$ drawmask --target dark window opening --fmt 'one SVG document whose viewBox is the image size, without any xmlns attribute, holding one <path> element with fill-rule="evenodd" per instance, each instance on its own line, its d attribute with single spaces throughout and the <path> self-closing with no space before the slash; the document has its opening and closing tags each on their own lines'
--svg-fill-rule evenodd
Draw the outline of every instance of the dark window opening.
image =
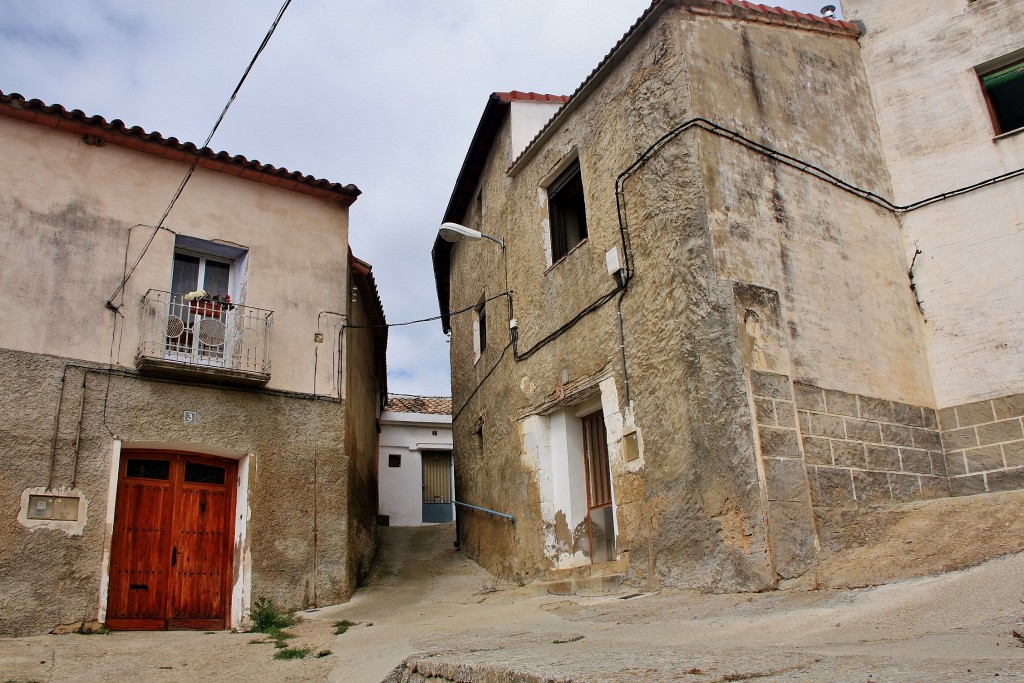
<svg viewBox="0 0 1024 683">
<path fill-rule="evenodd" d="M 129 459 L 126 466 L 126 476 L 128 477 L 161 480 L 169 480 L 170 462 L 166 460 L 155 460 Z"/>
<path fill-rule="evenodd" d="M 394 468 L 401 467 L 401 454 L 389 454 L 388 466 Z"/>
<path fill-rule="evenodd" d="M 997 130 L 997 135 L 1024 127 L 1024 60 L 981 76 L 982 82 Z"/>
<path fill-rule="evenodd" d="M 579 161 L 577 158 L 565 169 L 547 189 L 551 238 L 552 262 L 558 261 L 588 236 L 583 186 Z"/>
<path fill-rule="evenodd" d="M 483 210 L 483 204 L 482 189 L 478 191 L 476 198 L 476 230 L 483 231 L 483 222 L 482 218 Z"/>
<path fill-rule="evenodd" d="M 486 348 L 487 344 L 487 320 L 486 303 L 481 303 L 476 310 L 478 327 L 477 332 L 478 342 L 477 346 L 478 354 L 482 354 Z"/>
<path fill-rule="evenodd" d="M 217 466 L 189 462 L 185 464 L 184 482 L 223 485 L 225 482 L 226 468 Z"/>
</svg>

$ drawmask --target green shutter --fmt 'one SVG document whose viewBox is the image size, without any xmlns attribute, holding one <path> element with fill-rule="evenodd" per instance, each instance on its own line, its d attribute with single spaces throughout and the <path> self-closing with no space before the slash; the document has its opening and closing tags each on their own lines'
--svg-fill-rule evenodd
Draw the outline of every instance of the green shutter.
<svg viewBox="0 0 1024 683">
<path fill-rule="evenodd" d="M 1024 63 L 1019 63 L 1009 67 L 987 74 L 982 77 L 983 84 L 986 89 L 990 89 L 1020 78 L 1024 78 Z"/>
</svg>

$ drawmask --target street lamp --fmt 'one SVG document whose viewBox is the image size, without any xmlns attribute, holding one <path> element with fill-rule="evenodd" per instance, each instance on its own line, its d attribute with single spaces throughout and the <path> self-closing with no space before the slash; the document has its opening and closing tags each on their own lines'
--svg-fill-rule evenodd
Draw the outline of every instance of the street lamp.
<svg viewBox="0 0 1024 683">
<path fill-rule="evenodd" d="M 481 233 L 481 232 L 453 222 L 446 222 L 441 225 L 438 232 L 440 237 L 444 240 L 451 243 L 467 240 L 477 240 L 482 238 L 490 240 L 498 244 L 504 250 L 504 243 L 502 239 Z"/>
</svg>

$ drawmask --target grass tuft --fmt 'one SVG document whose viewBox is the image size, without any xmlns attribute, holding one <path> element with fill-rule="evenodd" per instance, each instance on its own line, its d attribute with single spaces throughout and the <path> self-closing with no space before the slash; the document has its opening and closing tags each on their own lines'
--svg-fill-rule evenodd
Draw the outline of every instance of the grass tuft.
<svg viewBox="0 0 1024 683">
<path fill-rule="evenodd" d="M 334 634 L 339 635 L 344 634 L 348 629 L 357 623 L 346 620 L 342 620 L 334 623 Z"/>
<path fill-rule="evenodd" d="M 284 660 L 299 659 L 305 658 L 313 650 L 307 646 L 302 648 L 283 648 L 274 654 L 274 659 Z"/>
<path fill-rule="evenodd" d="M 253 624 L 253 630 L 268 633 L 268 629 L 280 629 L 295 625 L 299 621 L 292 612 L 285 611 L 275 606 L 272 601 L 265 597 L 261 597 L 256 599 L 250 611 L 250 618 Z"/>
</svg>

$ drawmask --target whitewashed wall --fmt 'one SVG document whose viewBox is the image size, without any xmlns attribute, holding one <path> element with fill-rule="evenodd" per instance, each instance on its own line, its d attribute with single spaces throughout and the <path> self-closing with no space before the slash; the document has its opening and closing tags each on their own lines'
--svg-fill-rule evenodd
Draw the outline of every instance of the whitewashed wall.
<svg viewBox="0 0 1024 683">
<path fill-rule="evenodd" d="M 842 0 L 845 17 L 863 22 L 864 34 L 860 40 L 897 203 L 907 204 L 989 179 L 1024 167 L 1024 129 L 996 136 L 975 68 L 1024 48 L 1024 2 L 996 0 Z M 916 249 L 922 250 L 914 265 L 914 279 L 926 322 L 924 326 L 937 406 L 945 407 L 1024 391 L 1024 357 L 1019 348 L 1024 329 L 1024 284 L 1019 274 L 1024 245 L 1024 175 L 908 213 L 902 221 L 908 269 Z"/>
<path fill-rule="evenodd" d="M 422 450 L 452 451 L 451 416 L 393 412 L 385 410 L 380 417 L 381 426 L 379 456 L 379 514 L 389 517 L 389 526 L 422 526 L 422 461 L 421 454 Z M 389 467 L 389 457 L 392 453 L 401 456 L 401 467 Z"/>
</svg>

